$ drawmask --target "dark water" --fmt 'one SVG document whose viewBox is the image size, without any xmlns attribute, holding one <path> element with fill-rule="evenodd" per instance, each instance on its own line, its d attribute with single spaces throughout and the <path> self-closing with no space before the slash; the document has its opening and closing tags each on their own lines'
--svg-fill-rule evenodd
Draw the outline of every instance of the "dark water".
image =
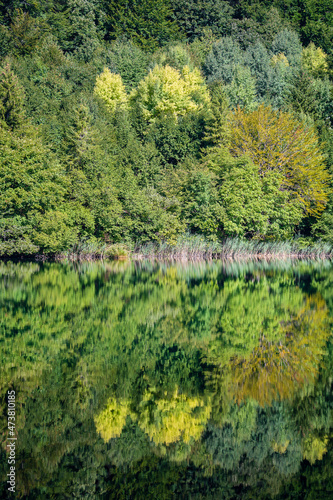
<svg viewBox="0 0 333 500">
<path fill-rule="evenodd" d="M 82 265 L 0 263 L 1 341 L 1 498 L 62 499 L 201 499 L 333 499 L 333 432 L 332 369 L 333 267 L 329 264 L 251 264 L 137 265 L 127 263 Z M 8 391 L 15 391 L 15 494 L 8 493 Z"/>
</svg>

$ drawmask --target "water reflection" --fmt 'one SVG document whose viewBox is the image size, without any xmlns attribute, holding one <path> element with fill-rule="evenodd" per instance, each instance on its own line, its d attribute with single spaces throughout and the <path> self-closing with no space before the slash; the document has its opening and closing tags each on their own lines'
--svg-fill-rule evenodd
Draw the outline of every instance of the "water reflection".
<svg viewBox="0 0 333 500">
<path fill-rule="evenodd" d="M 7 424 L 4 396 L 8 388 L 15 388 L 18 400 L 18 461 L 17 482 L 21 497 L 42 498 L 144 498 L 171 498 L 169 491 L 182 498 L 204 496 L 208 484 L 213 498 L 250 498 L 254 491 L 259 498 L 268 498 L 302 488 L 304 474 L 311 478 L 310 464 L 316 463 L 317 477 L 324 481 L 332 461 L 332 384 L 331 375 L 333 356 L 331 328 L 332 322 L 333 271 L 329 263 L 305 264 L 280 263 L 279 269 L 272 263 L 225 263 L 176 265 L 120 262 L 77 266 L 53 264 L 0 264 L 1 284 L 1 387 L 3 398 L 1 425 L 5 440 Z M 7 471 L 4 440 L 1 470 L 4 491 Z"/>
</svg>

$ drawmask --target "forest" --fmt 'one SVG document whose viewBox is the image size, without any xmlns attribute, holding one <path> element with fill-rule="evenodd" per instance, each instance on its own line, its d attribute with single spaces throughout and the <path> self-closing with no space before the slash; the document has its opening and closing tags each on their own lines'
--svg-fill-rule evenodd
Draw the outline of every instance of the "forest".
<svg viewBox="0 0 333 500">
<path fill-rule="evenodd" d="M 132 248 L 136 245 L 155 244 L 176 245 L 182 238 L 221 242 L 228 238 L 237 238 L 242 241 L 277 242 L 300 240 L 305 245 L 320 241 L 333 244 L 333 4 L 329 0 L 110 0 L 1 0 L 0 9 L 0 256 L 58 255 L 84 245 L 90 248 Z"/>
</svg>

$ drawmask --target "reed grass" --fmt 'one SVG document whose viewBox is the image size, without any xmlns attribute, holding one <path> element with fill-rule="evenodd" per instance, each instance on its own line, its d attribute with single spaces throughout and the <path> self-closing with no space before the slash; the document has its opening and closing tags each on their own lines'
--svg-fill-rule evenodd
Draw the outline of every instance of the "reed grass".
<svg viewBox="0 0 333 500">
<path fill-rule="evenodd" d="M 254 240 L 245 240 L 234 238 L 230 238 L 226 239 L 222 242 L 209 241 L 198 235 L 183 235 L 178 239 L 177 243 L 173 245 L 165 243 L 152 243 L 136 246 L 132 254 L 133 259 L 181 260 L 205 260 L 218 259 L 251 260 L 262 259 L 266 260 L 275 259 L 323 259 L 332 258 L 333 254 L 333 246 L 325 242 L 319 241 L 315 243 L 309 244 L 302 239 L 282 242 L 278 241 L 267 242 Z"/>
<path fill-rule="evenodd" d="M 122 260 L 130 259 L 136 261 L 144 260 L 173 261 L 227 260 L 239 261 L 272 260 L 318 260 L 333 259 L 333 246 L 327 242 L 319 241 L 313 243 L 303 238 L 287 241 L 269 241 L 247 240 L 236 238 L 228 238 L 221 242 L 207 240 L 201 235 L 184 234 L 180 236 L 175 244 L 164 242 L 151 242 L 143 244 L 129 245 L 121 243 L 109 245 L 93 240 L 81 240 L 64 253 L 55 256 L 55 261 L 73 261 Z"/>
<path fill-rule="evenodd" d="M 56 260 L 60 261 L 64 260 L 71 261 L 94 261 L 99 259 L 102 260 L 105 258 L 106 254 L 107 245 L 93 240 L 82 240 L 75 244 L 69 249 L 64 253 L 56 256 Z"/>
</svg>

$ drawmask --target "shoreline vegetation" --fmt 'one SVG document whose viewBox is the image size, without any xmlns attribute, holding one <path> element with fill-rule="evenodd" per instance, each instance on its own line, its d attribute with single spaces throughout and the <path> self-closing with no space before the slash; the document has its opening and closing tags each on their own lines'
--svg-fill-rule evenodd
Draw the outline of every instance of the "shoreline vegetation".
<svg viewBox="0 0 333 500">
<path fill-rule="evenodd" d="M 204 261 L 219 260 L 252 261 L 293 260 L 331 260 L 333 256 L 333 246 L 326 242 L 310 242 L 302 237 L 291 241 L 280 241 L 272 242 L 252 240 L 244 240 L 233 238 L 228 238 L 221 242 L 207 240 L 199 236 L 188 235 L 180 238 L 173 244 L 165 242 L 161 243 L 152 242 L 135 245 L 120 243 L 109 245 L 96 242 L 80 242 L 66 252 L 55 254 L 45 254 L 1 256 L 0 260 L 25 260 L 63 262 L 77 262 L 105 260 L 124 260 L 139 261 L 146 260 L 169 261 Z"/>
</svg>

